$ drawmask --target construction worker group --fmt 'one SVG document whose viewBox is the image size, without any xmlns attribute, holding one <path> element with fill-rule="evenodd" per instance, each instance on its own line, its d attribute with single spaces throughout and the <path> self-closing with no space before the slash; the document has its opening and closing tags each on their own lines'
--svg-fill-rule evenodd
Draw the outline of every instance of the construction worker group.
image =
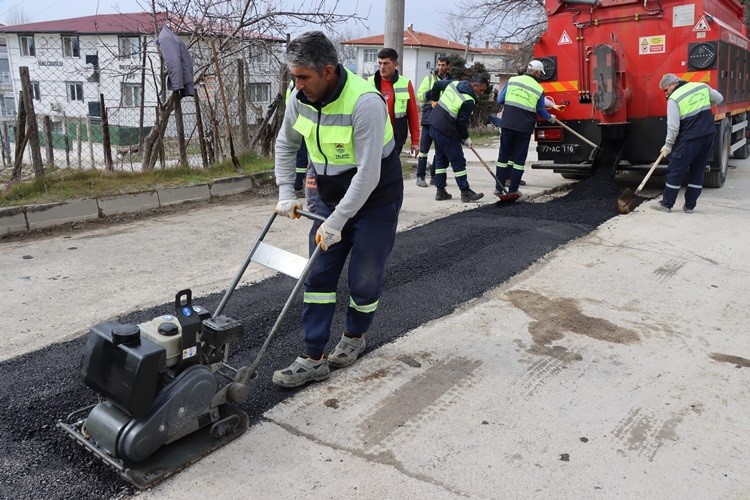
<svg viewBox="0 0 750 500">
<path fill-rule="evenodd" d="M 365 335 L 378 308 L 386 262 L 393 247 L 404 188 L 400 155 L 409 136 L 411 156 L 418 156 L 417 185 L 426 188 L 427 158 L 431 144 L 436 145 L 429 183 L 436 185 L 436 201 L 452 199 L 447 189 L 447 169 L 451 167 L 463 203 L 475 202 L 485 196 L 470 189 L 462 146 L 473 148 L 468 124 L 479 96 L 488 91 L 489 79 L 480 73 L 463 82 L 451 79 L 447 58 L 438 58 L 436 72 L 423 79 L 416 94 L 411 81 L 398 73 L 398 52 L 387 47 L 378 52 L 378 71 L 367 81 L 340 65 L 334 44 L 320 31 L 306 32 L 290 42 L 285 56 L 293 82 L 287 95 L 287 107 L 275 147 L 275 174 L 280 193 L 275 212 L 297 220 L 304 203 L 300 195 L 304 153 L 317 184 L 315 212 L 326 220 L 312 223 L 309 241 L 310 254 L 318 245 L 322 249 L 305 282 L 302 316 L 305 351 L 287 367 L 274 371 L 273 382 L 281 387 L 295 387 L 330 377 L 330 367 L 339 368 L 352 364 L 366 348 Z M 511 79 L 498 97 L 505 106 L 502 133 L 514 134 L 526 147 L 537 112 L 547 119 L 555 120 L 544 108 L 543 90 L 535 79 L 542 70 L 539 61 L 532 61 L 525 74 Z M 502 142 L 497 164 L 497 178 L 510 178 L 510 199 L 520 198 L 518 187 L 525 157 L 515 146 Z M 326 354 L 338 297 L 338 279 L 348 261 L 349 295 L 346 305 L 346 327 L 337 345 Z M 542 107 L 528 99 L 528 88 L 539 97 Z M 422 106 L 421 129 L 417 100 Z"/>
<path fill-rule="evenodd" d="M 485 196 L 470 189 L 462 145 L 473 150 L 468 124 L 479 96 L 489 91 L 488 76 L 478 73 L 466 81 L 452 80 L 448 58 L 438 58 L 436 71 L 423 79 L 416 93 L 411 82 L 398 72 L 398 52 L 388 47 L 378 51 L 378 71 L 367 81 L 340 65 L 334 44 L 319 30 L 305 33 L 289 43 L 285 57 L 293 81 L 287 96 L 287 107 L 275 147 L 275 174 L 280 193 L 275 212 L 298 220 L 303 204 L 300 194 L 305 155 L 316 186 L 314 211 L 326 219 L 314 222 L 309 235 L 309 254 L 319 246 L 323 251 L 313 265 L 305 283 L 302 313 L 305 351 L 287 367 L 274 371 L 272 381 L 280 387 L 295 387 L 329 378 L 331 369 L 352 365 L 366 348 L 365 336 L 380 302 L 386 262 L 393 247 L 404 188 L 400 155 L 409 135 L 411 155 L 418 157 L 416 185 L 427 188 L 427 159 L 431 144 L 436 145 L 429 181 L 435 185 L 437 202 L 453 198 L 447 190 L 447 169 L 451 167 L 463 203 L 475 202 Z M 692 213 L 702 187 L 704 166 L 713 141 L 711 106 L 722 100 L 721 94 L 703 84 L 686 83 L 670 72 L 659 82 L 668 99 L 668 133 L 662 153 L 680 152 L 671 156 L 663 200 L 655 208 L 669 212 L 675 201 L 682 177 L 690 173 L 683 211 Z M 512 202 L 522 198 L 520 190 L 530 139 L 538 119 L 557 122 L 548 109 L 563 110 L 545 96 L 539 80 L 545 73 L 544 64 L 534 59 L 516 76 L 511 77 L 495 98 L 503 111 L 492 121 L 502 129 L 495 171 L 495 195 Z M 326 354 L 337 303 L 339 278 L 348 261 L 348 294 L 345 329 L 339 342 Z M 421 132 L 417 100 L 422 105 Z"/>
</svg>

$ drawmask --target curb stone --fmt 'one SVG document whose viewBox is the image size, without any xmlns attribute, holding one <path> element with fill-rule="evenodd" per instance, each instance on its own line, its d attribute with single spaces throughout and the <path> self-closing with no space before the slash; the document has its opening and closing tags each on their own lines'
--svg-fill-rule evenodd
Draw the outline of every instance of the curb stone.
<svg viewBox="0 0 750 500">
<path fill-rule="evenodd" d="M 274 181 L 273 171 L 222 178 L 205 183 L 159 190 L 149 190 L 121 195 L 65 202 L 17 206 L 0 208 L 0 237 L 28 232 L 38 229 L 58 226 L 73 222 L 88 221 L 126 213 L 137 213 L 188 202 L 205 201 L 220 197 L 234 195 L 263 187 Z"/>
</svg>

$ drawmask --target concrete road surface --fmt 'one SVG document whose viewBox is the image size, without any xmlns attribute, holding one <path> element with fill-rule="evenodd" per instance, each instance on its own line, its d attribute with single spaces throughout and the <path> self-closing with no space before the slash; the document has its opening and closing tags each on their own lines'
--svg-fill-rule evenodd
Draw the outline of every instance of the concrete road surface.
<svg viewBox="0 0 750 500">
<path fill-rule="evenodd" d="M 416 328 L 399 339 L 367 354 L 352 367 L 334 372 L 330 380 L 306 388 L 270 410 L 239 439 L 138 497 L 163 499 L 216 498 L 462 498 L 750 498 L 750 339 L 745 330 L 750 324 L 750 161 L 730 160 L 733 167 L 724 189 L 705 189 L 694 214 L 656 212 L 649 201 L 630 214 L 611 219 L 591 233 L 548 254 L 525 271 L 445 316 Z M 271 197 L 227 206 L 209 206 L 187 212 L 51 238 L 0 242 L 0 263 L 6 336 L 1 360 L 82 334 L 95 322 L 171 300 L 175 289 L 190 286 L 196 296 L 224 290 L 276 201 Z M 434 190 L 418 188 L 408 179 L 400 229 L 405 230 L 474 205 L 433 201 Z M 526 193 L 538 193 L 567 183 L 556 174 L 533 170 L 526 173 Z M 469 169 L 469 182 L 492 202 L 492 179 L 476 162 Z M 307 235 L 285 229 L 282 247 L 299 252 Z M 253 270 L 244 282 L 260 279 L 265 273 Z M 494 148 L 479 151 L 489 161 L 494 160 Z"/>
</svg>

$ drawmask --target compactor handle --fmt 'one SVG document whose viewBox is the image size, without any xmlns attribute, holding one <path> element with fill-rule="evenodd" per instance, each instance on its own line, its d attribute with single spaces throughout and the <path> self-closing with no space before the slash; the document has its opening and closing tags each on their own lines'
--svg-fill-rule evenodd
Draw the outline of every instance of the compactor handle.
<svg viewBox="0 0 750 500">
<path fill-rule="evenodd" d="M 312 220 L 320 222 L 325 222 L 326 218 L 317 214 L 304 210 L 296 209 L 298 210 L 295 210 L 296 213 L 305 217 Z"/>
</svg>

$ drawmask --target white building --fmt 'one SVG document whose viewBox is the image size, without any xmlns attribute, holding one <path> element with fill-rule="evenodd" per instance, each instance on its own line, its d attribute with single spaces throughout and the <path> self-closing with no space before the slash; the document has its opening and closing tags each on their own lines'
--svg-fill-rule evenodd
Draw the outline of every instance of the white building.
<svg viewBox="0 0 750 500">
<path fill-rule="evenodd" d="M 112 144 L 136 144 L 141 120 L 145 129 L 149 129 L 155 122 L 157 103 L 165 98 L 166 91 L 162 81 L 160 59 L 155 38 L 165 23 L 189 46 L 196 73 L 210 58 L 210 41 L 195 42 L 194 34 L 198 30 L 187 29 L 184 22 L 175 22 L 163 13 L 154 14 L 142 12 L 101 15 L 0 27 L 0 38 L 4 37 L 7 45 L 7 70 L 3 64 L 3 47 L 0 43 L 0 92 L 4 110 L 17 109 L 17 103 L 13 103 L 21 88 L 19 67 L 29 67 L 35 113 L 52 117 L 54 132 L 62 132 L 64 124 L 88 119 L 97 124 L 101 119 L 100 96 L 103 96 L 111 128 Z M 248 34 L 242 39 L 235 38 L 233 53 L 223 60 L 225 92 L 230 106 L 230 116 L 237 118 L 236 59 L 244 60 L 248 117 L 249 124 L 257 123 L 278 91 L 279 55 L 283 49 L 283 40 Z M 205 79 L 205 86 L 197 90 L 202 101 L 209 94 L 219 121 L 224 121 L 215 78 L 211 76 Z M 195 125 L 193 98 L 182 99 L 186 133 Z M 12 85 L 8 90 L 1 87 L 6 75 Z"/>
<path fill-rule="evenodd" d="M 515 44 L 503 44 L 498 48 L 474 48 L 427 33 L 415 31 L 410 24 L 404 32 L 403 54 L 399 54 L 399 73 L 410 79 L 417 89 L 425 76 L 435 69 L 438 57 L 455 55 L 465 58 L 469 67 L 475 62 L 483 63 L 492 77 L 490 82 L 504 85 L 508 77 L 517 74 L 517 64 L 513 57 L 518 49 Z M 355 46 L 357 50 L 357 73 L 366 78 L 378 71 L 377 52 L 384 47 L 384 34 L 344 41 L 342 44 Z"/>
</svg>

